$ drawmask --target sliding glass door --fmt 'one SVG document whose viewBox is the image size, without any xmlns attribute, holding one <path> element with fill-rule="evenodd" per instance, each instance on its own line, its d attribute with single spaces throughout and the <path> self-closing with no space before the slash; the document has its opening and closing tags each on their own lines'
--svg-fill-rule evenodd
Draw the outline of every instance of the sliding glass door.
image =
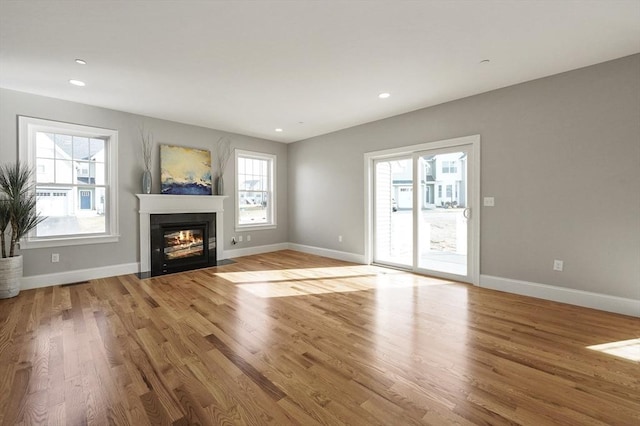
<svg viewBox="0 0 640 426">
<path fill-rule="evenodd" d="M 473 283 L 471 264 L 474 260 L 470 253 L 474 229 L 472 218 L 473 205 L 473 160 L 474 150 L 472 145 L 456 145 L 449 147 L 416 151 L 403 156 L 373 159 L 373 224 L 372 228 L 373 252 L 372 261 L 376 263 Z"/>
</svg>

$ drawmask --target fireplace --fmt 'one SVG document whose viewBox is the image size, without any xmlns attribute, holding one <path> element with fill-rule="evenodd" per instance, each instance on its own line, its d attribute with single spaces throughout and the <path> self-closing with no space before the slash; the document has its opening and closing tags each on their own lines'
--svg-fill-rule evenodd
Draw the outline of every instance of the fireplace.
<svg viewBox="0 0 640 426">
<path fill-rule="evenodd" d="M 179 216 L 186 214 L 204 214 L 209 218 L 201 220 L 195 220 L 195 222 L 209 222 L 206 234 L 202 238 L 208 245 L 208 265 L 199 259 L 197 266 L 188 263 L 196 260 L 194 255 L 192 259 L 187 258 L 181 259 L 182 267 L 188 266 L 195 268 L 206 267 L 225 262 L 223 248 L 224 234 L 224 200 L 229 197 L 223 196 L 179 195 L 162 194 L 135 194 L 139 201 L 139 234 L 140 278 L 147 278 L 152 276 L 152 257 L 156 258 L 157 254 L 151 241 L 151 217 L 159 216 L 154 219 L 154 228 L 162 225 L 166 227 L 180 224 Z M 161 260 L 158 264 L 155 275 L 162 275 L 162 264 L 166 263 Z M 164 232 L 154 238 L 154 244 L 156 239 L 164 239 Z M 164 249 L 161 247 L 162 255 L 160 259 L 164 259 Z M 188 226 L 186 230 L 194 230 L 193 226 Z M 160 216 L 164 216 L 168 220 L 164 221 Z M 165 273 L 170 273 L 168 269 Z"/>
<path fill-rule="evenodd" d="M 180 213 L 178 214 L 150 214 L 151 276 L 155 276 L 212 266 L 216 266 L 216 213 Z"/>
</svg>

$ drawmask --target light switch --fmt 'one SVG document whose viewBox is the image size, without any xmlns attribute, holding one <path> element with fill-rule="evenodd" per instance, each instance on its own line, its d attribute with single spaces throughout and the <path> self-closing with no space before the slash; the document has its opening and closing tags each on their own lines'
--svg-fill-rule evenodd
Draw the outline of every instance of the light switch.
<svg viewBox="0 0 640 426">
<path fill-rule="evenodd" d="M 484 197 L 483 204 L 483 205 L 487 207 L 491 207 L 495 206 L 495 201 L 494 197 Z"/>
</svg>

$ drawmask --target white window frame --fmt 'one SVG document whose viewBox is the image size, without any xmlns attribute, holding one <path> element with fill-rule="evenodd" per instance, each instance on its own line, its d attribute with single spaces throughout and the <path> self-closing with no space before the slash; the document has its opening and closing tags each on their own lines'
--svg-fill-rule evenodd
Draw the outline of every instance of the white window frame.
<svg viewBox="0 0 640 426">
<path fill-rule="evenodd" d="M 273 229 L 277 228 L 276 210 L 276 172 L 277 170 L 276 155 L 251 151 L 234 149 L 235 157 L 235 231 L 242 231 Z M 271 219 L 268 223 L 260 224 L 240 224 L 240 199 L 239 192 L 240 192 L 238 176 L 239 172 L 238 161 L 240 157 L 245 158 L 250 158 L 269 161 L 270 166 L 269 173 L 269 201 L 268 205 L 270 208 L 268 215 Z"/>
<path fill-rule="evenodd" d="M 118 131 L 113 130 L 55 121 L 23 116 L 18 116 L 19 138 L 19 160 L 35 171 L 36 159 L 36 149 L 35 140 L 37 132 L 70 134 L 84 137 L 105 139 L 105 159 L 107 163 L 105 169 L 106 194 L 108 207 L 105 211 L 105 232 L 100 234 L 72 234 L 61 236 L 36 237 L 34 229 L 20 241 L 20 249 L 27 249 L 117 242 L 119 238 L 118 211 L 117 151 L 118 141 Z M 35 188 L 36 178 L 35 172 L 32 177 Z"/>
</svg>

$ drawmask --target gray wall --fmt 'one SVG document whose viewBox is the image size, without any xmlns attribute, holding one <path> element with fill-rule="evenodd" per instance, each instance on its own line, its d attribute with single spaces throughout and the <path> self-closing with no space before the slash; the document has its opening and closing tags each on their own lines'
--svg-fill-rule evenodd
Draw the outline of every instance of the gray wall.
<svg viewBox="0 0 640 426">
<path fill-rule="evenodd" d="M 118 161 L 120 242 L 111 244 L 98 244 L 68 247 L 23 250 L 24 260 L 24 275 L 28 276 L 131 263 L 139 261 L 137 197 L 133 194 L 140 192 L 142 167 L 138 126 L 142 124 L 153 133 L 156 143 L 152 168 L 153 174 L 153 193 L 160 193 L 159 174 L 159 144 L 164 143 L 209 149 L 215 153 L 215 142 L 224 134 L 231 138 L 233 148 L 258 151 L 277 155 L 277 209 L 278 228 L 274 230 L 251 231 L 252 241 L 231 247 L 230 240 L 234 232 L 234 201 L 232 196 L 225 200 L 224 243 L 225 250 L 288 242 L 287 215 L 287 145 L 236 134 L 228 134 L 215 130 L 145 117 L 127 113 L 13 91 L 0 89 L 0 163 L 15 161 L 17 157 L 17 116 L 22 115 L 119 130 Z M 225 172 L 225 194 L 234 194 L 234 162 L 232 156 Z M 52 252 L 60 253 L 60 263 L 51 264 L 50 259 Z"/>
<path fill-rule="evenodd" d="M 630 298 L 640 299 L 640 54 L 521 84 L 306 140 L 289 146 L 289 236 L 291 242 L 360 254 L 364 254 L 364 153 L 384 149 L 477 134 L 481 134 L 481 196 L 496 196 L 496 207 L 482 209 L 481 232 L 481 274 L 490 275 Z M 564 259 L 564 273 L 552 272 L 553 259 Z M 343 243 L 338 243 L 337 235 L 344 235 Z"/>
</svg>

